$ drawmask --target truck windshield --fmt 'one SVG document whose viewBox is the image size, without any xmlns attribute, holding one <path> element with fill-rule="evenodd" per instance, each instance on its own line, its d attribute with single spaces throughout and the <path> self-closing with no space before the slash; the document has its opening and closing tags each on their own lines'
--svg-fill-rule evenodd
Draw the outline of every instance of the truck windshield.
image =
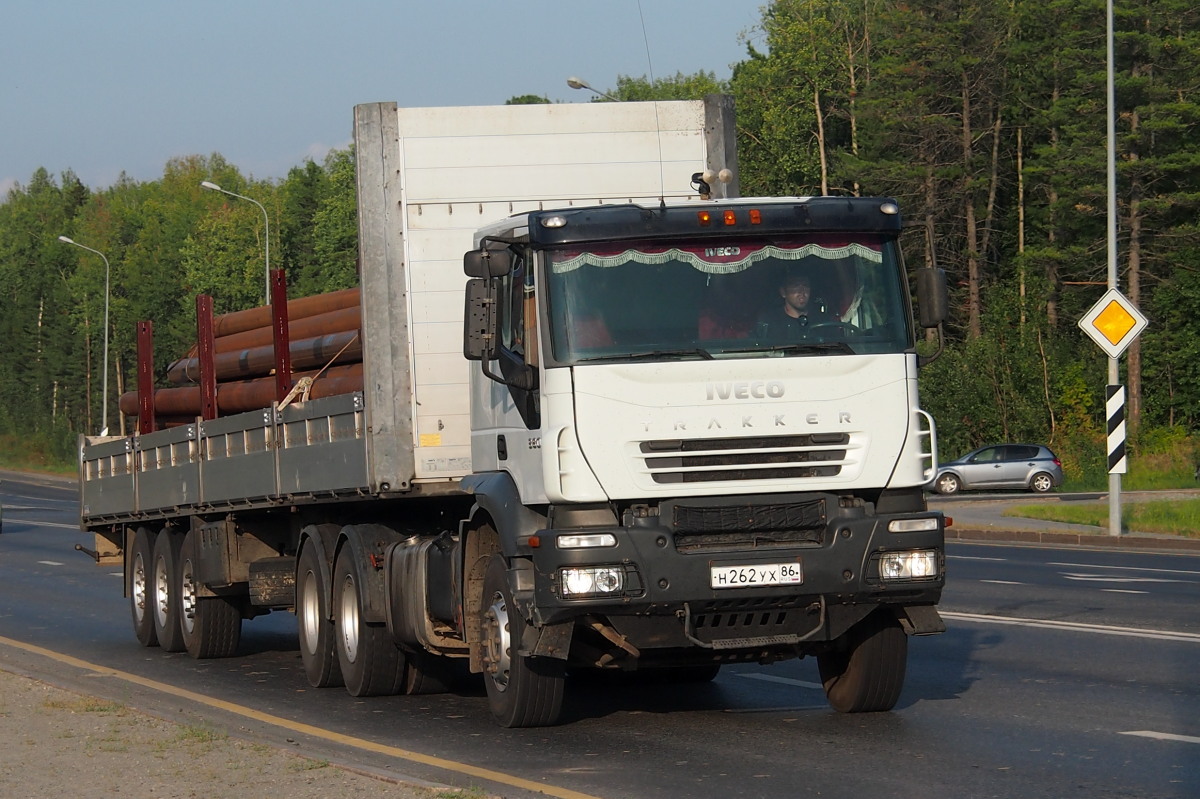
<svg viewBox="0 0 1200 799">
<path fill-rule="evenodd" d="M 744 240 L 714 246 L 707 242 L 661 242 L 549 250 L 544 261 L 553 358 L 558 362 L 823 355 L 902 352 L 913 346 L 908 297 L 894 239 L 855 233 L 854 237 L 819 235 L 787 240 Z"/>
</svg>

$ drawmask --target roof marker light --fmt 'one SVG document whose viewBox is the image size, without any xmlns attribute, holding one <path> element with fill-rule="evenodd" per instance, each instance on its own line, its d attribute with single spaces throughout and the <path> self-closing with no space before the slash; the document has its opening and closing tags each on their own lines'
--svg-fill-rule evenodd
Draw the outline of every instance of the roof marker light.
<svg viewBox="0 0 1200 799">
<path fill-rule="evenodd" d="M 749 220 L 752 225 L 757 225 L 761 224 L 762 220 L 761 210 L 757 209 L 749 209 Z"/>
<path fill-rule="evenodd" d="M 723 212 L 723 221 L 726 226 L 732 226 L 737 224 L 735 211 L 728 209 Z"/>
<path fill-rule="evenodd" d="M 899 208 L 895 203 L 887 202 L 880 205 L 880 210 L 883 214 L 890 215 L 895 215 L 899 213 Z"/>
<path fill-rule="evenodd" d="M 698 221 L 701 226 L 710 226 L 712 221 L 712 215 L 710 211 L 706 210 L 702 210 L 697 212 Z"/>
<path fill-rule="evenodd" d="M 544 228 L 561 228 L 566 226 L 567 222 L 564 216 L 557 215 L 542 218 L 541 223 Z"/>
</svg>

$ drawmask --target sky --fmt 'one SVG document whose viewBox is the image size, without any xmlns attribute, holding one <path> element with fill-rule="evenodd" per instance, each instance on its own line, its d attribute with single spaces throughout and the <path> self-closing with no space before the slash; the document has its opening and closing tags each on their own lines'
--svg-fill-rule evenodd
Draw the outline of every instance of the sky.
<svg viewBox="0 0 1200 799">
<path fill-rule="evenodd" d="M 537 94 L 556 102 L 587 102 L 590 92 L 568 88 L 566 78 L 576 75 L 601 91 L 615 89 L 618 75 L 666 77 L 703 70 L 728 79 L 732 65 L 746 58 L 748 41 L 762 51 L 761 1 L 733 0 L 309 0 L 0 0 L 0 202 L 14 184 L 26 185 L 39 166 L 57 178 L 68 169 L 93 190 L 113 185 L 123 173 L 138 181 L 156 180 L 171 157 L 219 153 L 251 178 L 278 179 L 310 158 L 319 162 L 331 148 L 345 147 L 350 141 L 354 104 L 392 100 L 402 107 L 502 104 L 513 95 Z"/>
</svg>

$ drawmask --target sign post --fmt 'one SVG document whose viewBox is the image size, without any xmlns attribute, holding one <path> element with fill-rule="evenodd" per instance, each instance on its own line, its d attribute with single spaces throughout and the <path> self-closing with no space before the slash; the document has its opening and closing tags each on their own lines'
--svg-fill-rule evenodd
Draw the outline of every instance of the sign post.
<svg viewBox="0 0 1200 799">
<path fill-rule="evenodd" d="M 1137 307 L 1113 286 L 1079 321 L 1080 328 L 1109 356 L 1109 384 L 1106 391 L 1106 414 L 1108 438 L 1109 504 L 1110 535 L 1121 535 L 1120 491 L 1121 475 L 1128 472 L 1125 451 L 1125 387 L 1119 384 L 1119 356 L 1137 338 L 1148 323 Z"/>
</svg>

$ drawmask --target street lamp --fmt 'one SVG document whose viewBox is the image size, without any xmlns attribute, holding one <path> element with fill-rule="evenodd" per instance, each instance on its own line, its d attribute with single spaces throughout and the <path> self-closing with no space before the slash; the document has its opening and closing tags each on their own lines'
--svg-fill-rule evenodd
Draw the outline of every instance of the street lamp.
<svg viewBox="0 0 1200 799">
<path fill-rule="evenodd" d="M 226 190 L 216 184 L 209 181 L 201 181 L 202 188 L 223 193 L 253 203 L 258 206 L 264 215 L 265 260 L 265 304 L 270 305 L 270 277 L 269 254 L 269 217 L 263 204 L 249 197 Z"/>
<path fill-rule="evenodd" d="M 103 399 L 101 436 L 108 436 L 108 431 L 107 415 L 108 411 L 108 362 L 109 340 L 109 324 L 110 270 L 109 261 L 103 253 L 97 250 L 78 243 L 64 235 L 60 235 L 57 240 L 91 252 L 100 256 L 105 263 L 105 293 L 104 316 L 103 349 L 103 367 L 102 389 Z"/>
<path fill-rule="evenodd" d="M 591 91 L 600 97 L 615 102 L 619 102 L 619 99 L 598 90 L 593 87 L 586 81 L 575 76 L 567 77 L 567 85 L 573 89 L 585 89 Z"/>
</svg>

